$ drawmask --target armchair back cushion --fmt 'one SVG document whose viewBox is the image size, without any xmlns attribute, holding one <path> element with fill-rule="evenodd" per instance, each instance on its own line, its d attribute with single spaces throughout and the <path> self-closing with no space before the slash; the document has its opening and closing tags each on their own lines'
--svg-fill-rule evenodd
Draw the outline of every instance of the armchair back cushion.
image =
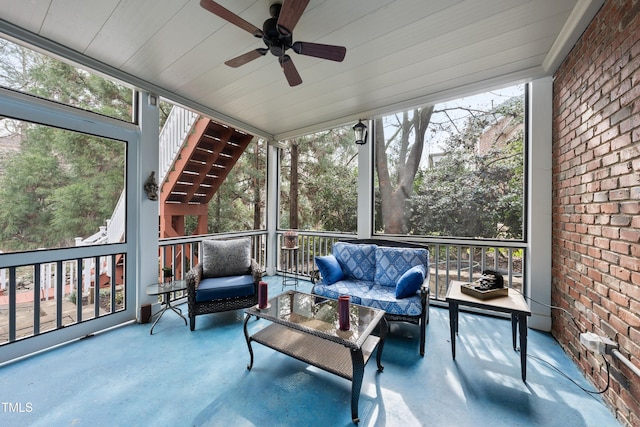
<svg viewBox="0 0 640 427">
<path fill-rule="evenodd" d="M 341 242 L 336 242 L 332 248 L 332 252 L 342 269 L 345 278 L 352 279 L 370 281 L 374 280 L 376 265 L 376 250 L 377 246 L 372 244 L 356 244 Z"/>
<path fill-rule="evenodd" d="M 251 238 L 237 238 L 239 239 L 219 240 L 204 240 L 202 243 L 202 250 L 203 278 L 208 278 L 232 276 L 236 276 L 250 274 L 251 266 Z"/>
</svg>

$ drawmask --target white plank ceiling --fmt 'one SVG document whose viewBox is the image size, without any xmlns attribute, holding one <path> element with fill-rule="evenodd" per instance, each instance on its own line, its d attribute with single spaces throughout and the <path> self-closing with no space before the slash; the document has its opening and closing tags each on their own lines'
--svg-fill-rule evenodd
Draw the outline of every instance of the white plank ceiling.
<svg viewBox="0 0 640 427">
<path fill-rule="evenodd" d="M 264 45 L 261 40 L 203 9 L 196 0 L 0 0 L 0 32 L 46 47 L 51 40 L 69 49 L 60 49 L 59 53 L 82 63 L 97 66 L 104 72 L 129 80 L 138 86 L 195 108 L 217 119 L 255 134 L 282 139 L 302 133 L 423 104 L 552 74 L 603 2 L 595 0 L 311 0 L 294 31 L 294 40 L 345 46 L 348 54 L 341 63 L 304 56 L 289 52 L 303 80 L 301 85 L 290 88 L 276 59 L 271 53 L 236 69 L 224 65 L 225 61 Z M 220 4 L 259 28 L 269 16 L 269 6 L 275 0 L 218 0 Z"/>
</svg>

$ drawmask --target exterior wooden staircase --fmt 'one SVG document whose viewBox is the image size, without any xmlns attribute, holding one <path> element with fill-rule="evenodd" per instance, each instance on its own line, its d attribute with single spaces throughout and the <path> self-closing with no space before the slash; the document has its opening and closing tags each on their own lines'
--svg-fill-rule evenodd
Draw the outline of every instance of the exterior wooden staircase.
<svg viewBox="0 0 640 427">
<path fill-rule="evenodd" d="M 160 186 L 160 237 L 177 237 L 185 235 L 184 216 L 197 216 L 198 220 L 194 234 L 207 234 L 207 206 L 210 201 L 253 138 L 253 136 L 200 116 L 191 131 Z"/>
<path fill-rule="evenodd" d="M 185 236 L 185 216 L 197 216 L 198 222 L 193 234 L 207 234 L 208 204 L 251 141 L 253 136 L 221 124 L 216 123 L 193 112 L 180 107 L 174 106 L 160 134 L 159 148 L 160 154 L 158 175 L 160 195 L 160 237 L 165 238 Z M 125 232 L 126 193 L 123 191 L 112 216 L 98 232 L 84 239 L 76 238 L 76 246 L 121 242 Z M 123 282 L 123 258 L 118 256 L 115 275 L 104 266 L 100 265 L 100 284 L 105 285 L 114 279 L 117 285 Z M 175 261 L 181 259 L 181 253 L 166 252 L 163 257 L 165 264 L 174 266 L 174 277 L 182 277 L 182 265 Z M 92 269 L 91 278 L 95 274 Z M 159 281 L 161 272 L 159 267 Z"/>
</svg>

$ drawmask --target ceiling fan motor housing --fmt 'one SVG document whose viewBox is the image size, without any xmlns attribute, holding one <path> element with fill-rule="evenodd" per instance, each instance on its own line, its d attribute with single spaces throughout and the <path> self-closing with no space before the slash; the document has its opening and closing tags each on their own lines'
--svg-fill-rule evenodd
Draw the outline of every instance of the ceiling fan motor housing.
<svg viewBox="0 0 640 427">
<path fill-rule="evenodd" d="M 273 4 L 270 8 L 270 14 L 272 17 L 266 20 L 263 25 L 263 41 L 273 55 L 279 57 L 283 56 L 287 49 L 291 48 L 292 42 L 292 33 L 285 35 L 278 30 L 277 24 L 281 8 L 281 4 Z"/>
</svg>

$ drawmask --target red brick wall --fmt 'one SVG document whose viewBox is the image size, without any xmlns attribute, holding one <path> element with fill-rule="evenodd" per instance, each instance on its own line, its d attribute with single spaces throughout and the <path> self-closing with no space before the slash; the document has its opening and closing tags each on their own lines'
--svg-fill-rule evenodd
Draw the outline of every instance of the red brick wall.
<svg viewBox="0 0 640 427">
<path fill-rule="evenodd" d="M 622 353 L 640 368 L 640 0 L 606 0 L 603 6 L 554 76 L 553 117 L 553 227 L 552 303 L 569 311 L 570 315 L 554 309 L 552 333 L 599 389 L 607 384 L 606 368 L 601 359 L 586 351 L 579 342 L 579 333 L 589 330 L 618 342 Z M 640 426 L 640 379 L 617 359 L 606 356 L 612 365 L 611 386 L 604 396 L 623 425 Z M 571 316 L 578 323 L 579 329 L 572 323 Z"/>
</svg>

